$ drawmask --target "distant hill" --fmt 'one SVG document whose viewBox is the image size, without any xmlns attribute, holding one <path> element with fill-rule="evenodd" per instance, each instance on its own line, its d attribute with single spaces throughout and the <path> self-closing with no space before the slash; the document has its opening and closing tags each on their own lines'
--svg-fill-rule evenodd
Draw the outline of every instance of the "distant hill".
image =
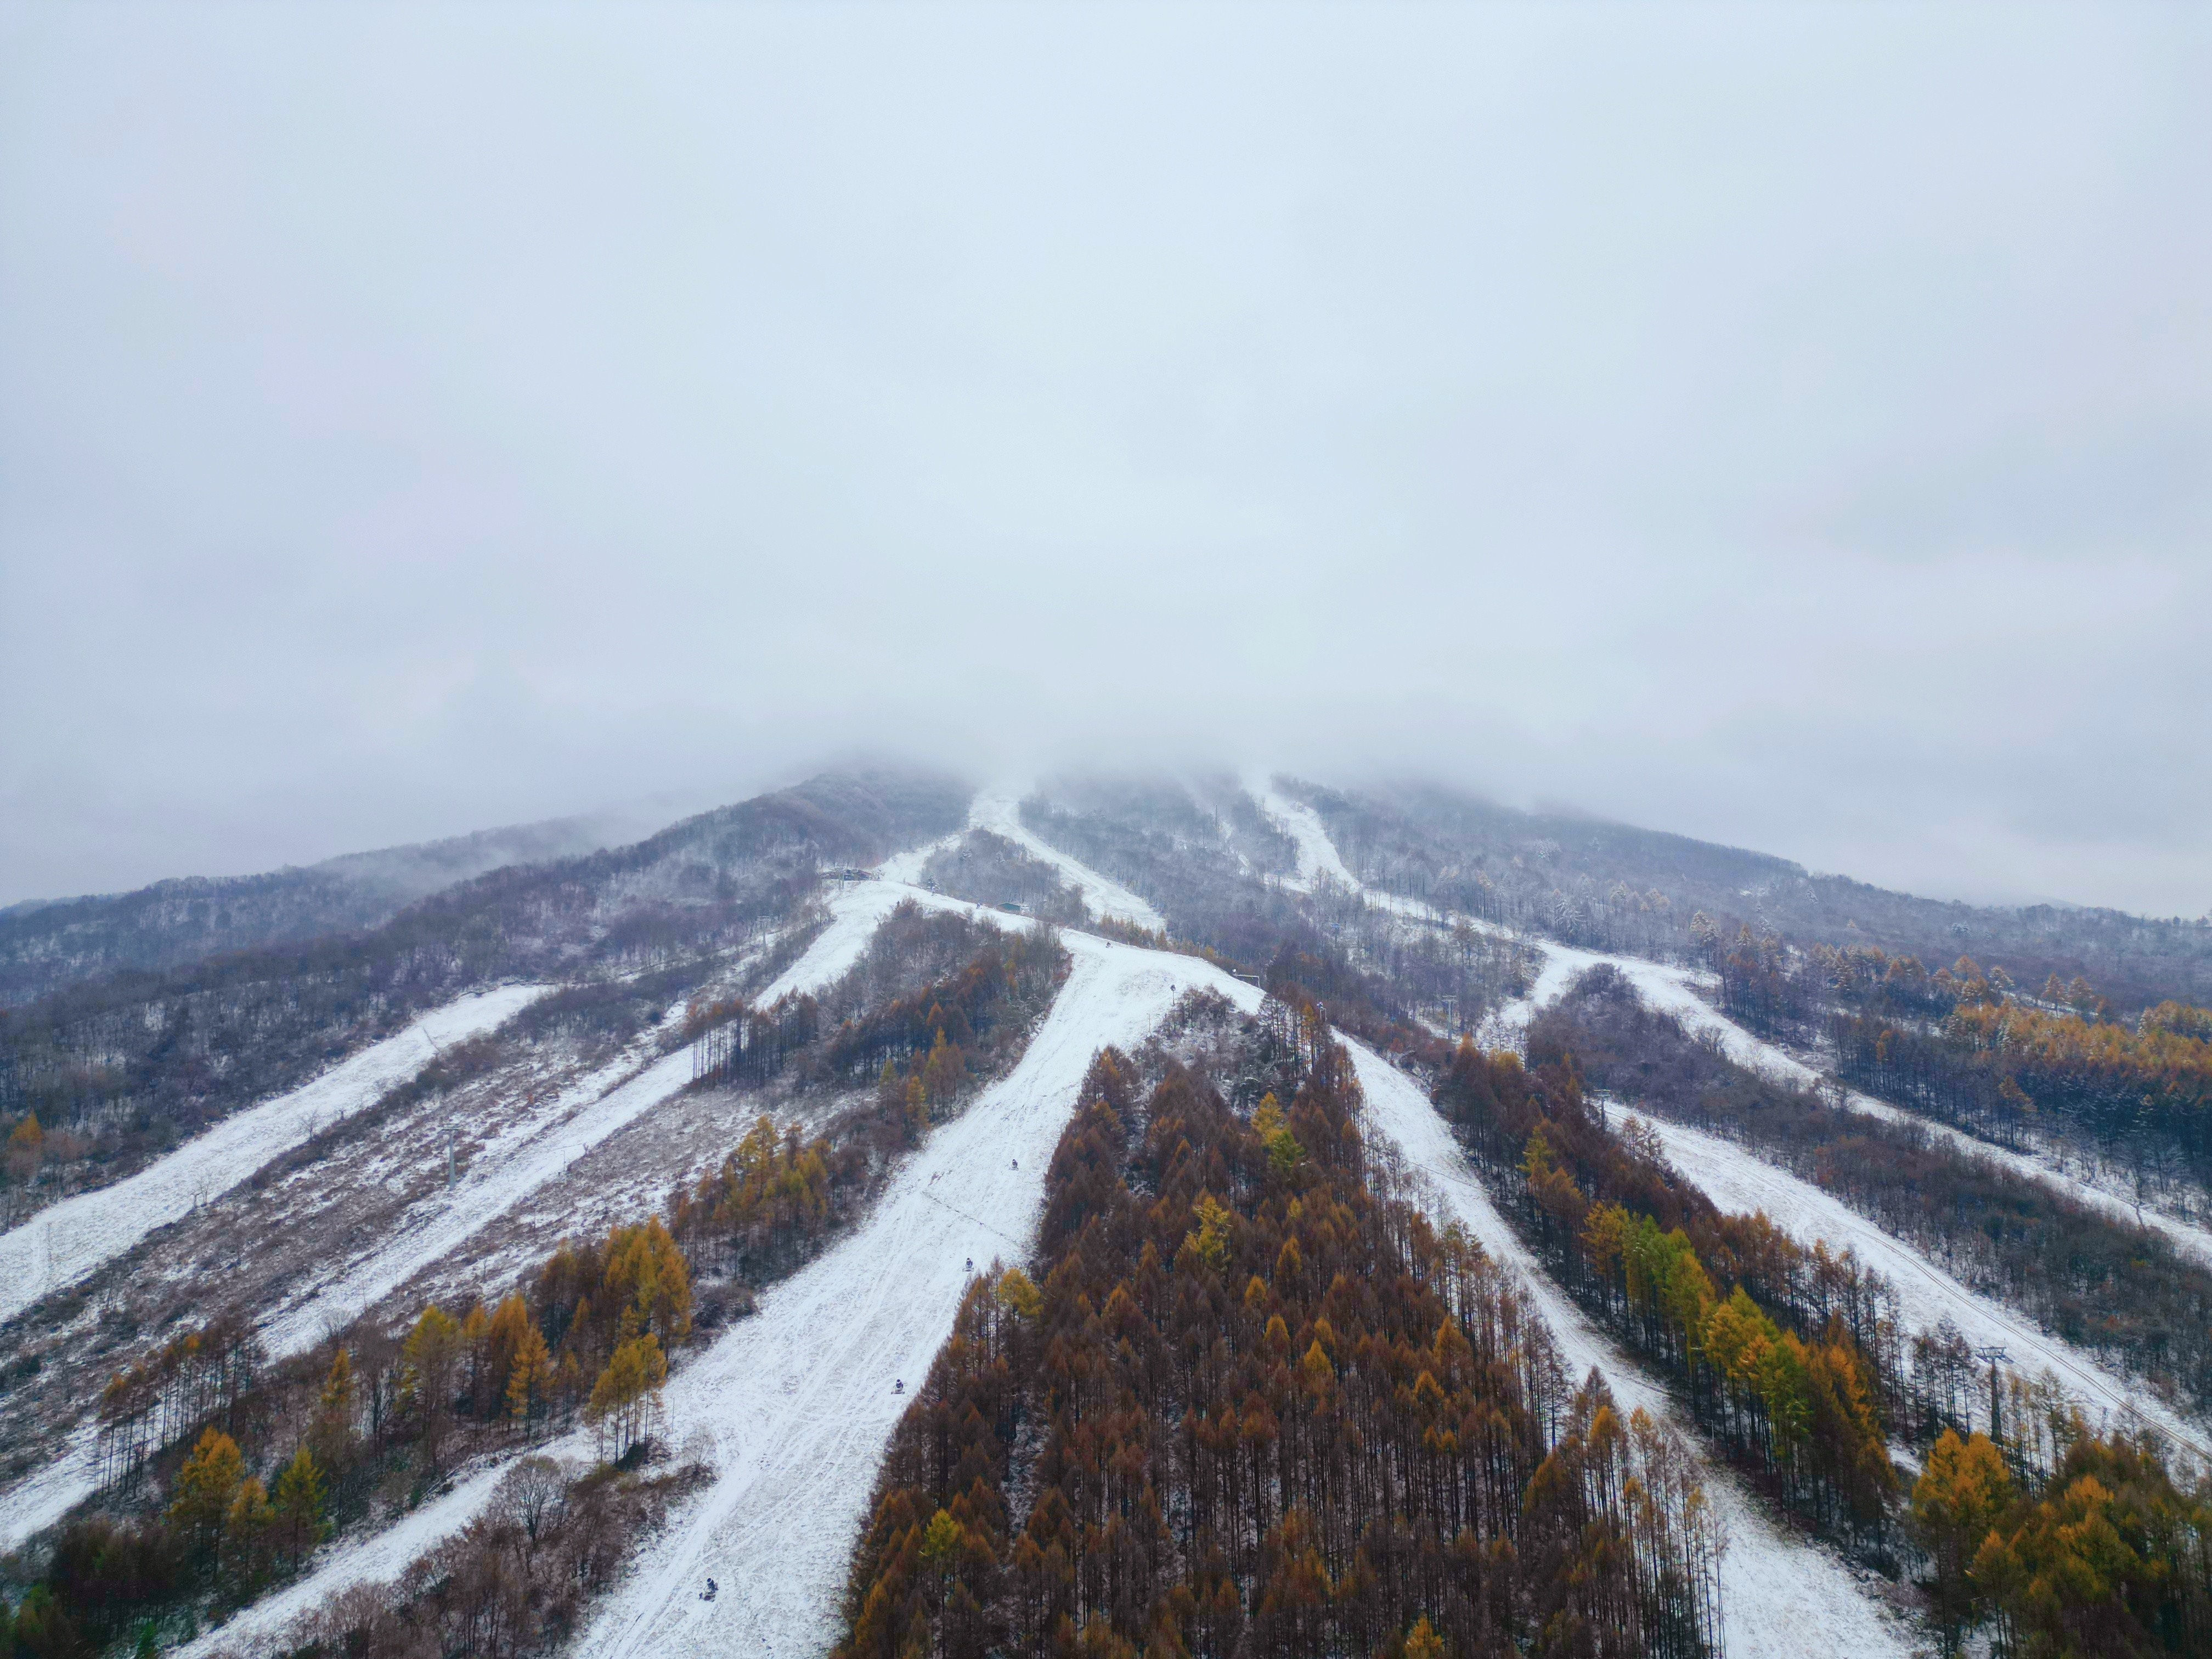
<svg viewBox="0 0 2212 1659">
<path fill-rule="evenodd" d="M 568 817 L 341 856 L 314 865 L 243 877 L 171 878 L 126 893 L 24 902 L 0 910 L 0 1006 L 22 1006 L 68 985 L 121 969 L 161 969 L 224 952 L 380 927 L 410 903 L 494 869 L 562 860 L 635 839 L 659 826 L 611 814 Z"/>
</svg>

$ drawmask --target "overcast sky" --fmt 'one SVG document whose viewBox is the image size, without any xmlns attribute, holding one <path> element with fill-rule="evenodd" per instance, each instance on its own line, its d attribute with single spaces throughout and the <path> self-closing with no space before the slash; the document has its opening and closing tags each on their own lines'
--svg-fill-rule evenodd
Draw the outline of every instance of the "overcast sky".
<svg viewBox="0 0 2212 1659">
<path fill-rule="evenodd" d="M 990 771 L 1219 756 L 1346 779 L 1396 768 L 1736 843 L 1946 896 L 2052 897 L 2195 916 L 2212 902 L 2212 7 L 0 7 L 0 902 L 252 869 L 653 795 L 726 799 L 860 745 Z"/>
</svg>

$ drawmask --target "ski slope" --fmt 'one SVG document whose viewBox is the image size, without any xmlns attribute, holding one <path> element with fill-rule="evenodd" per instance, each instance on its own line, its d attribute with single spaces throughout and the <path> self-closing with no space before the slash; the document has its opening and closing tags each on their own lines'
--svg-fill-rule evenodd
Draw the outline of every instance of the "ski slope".
<svg viewBox="0 0 2212 1659">
<path fill-rule="evenodd" d="M 1354 892 L 1366 892 L 1362 884 L 1345 864 L 1313 808 L 1276 792 L 1267 774 L 1255 772 L 1243 781 L 1247 793 L 1291 837 L 1297 848 L 1299 876 L 1292 886 L 1310 892 L 1317 881 L 1325 878 Z"/>
<path fill-rule="evenodd" d="M 325 1281 L 315 1284 L 261 1328 L 261 1338 L 271 1356 L 283 1357 L 310 1347 L 327 1332 L 342 1328 L 421 1271 L 453 1254 L 474 1236 L 562 1174 L 579 1158 L 651 1109 L 665 1103 L 693 1080 L 688 1048 L 637 1070 L 634 1060 L 606 1067 L 562 1095 L 550 1109 L 533 1114 L 481 1147 L 456 1185 L 422 1203 L 387 1238 Z"/>
<path fill-rule="evenodd" d="M 681 1091 L 693 1080 L 691 1054 L 687 1048 L 642 1066 L 629 1056 L 599 1071 L 479 1149 L 457 1186 L 421 1206 L 422 1212 L 330 1282 L 320 1284 L 262 1330 L 270 1353 L 282 1356 L 311 1346 L 328 1329 L 340 1328 L 565 1174 L 577 1160 Z M 830 902 L 831 921 L 805 952 L 755 1000 L 763 1007 L 789 994 L 817 992 L 846 975 L 858 963 L 882 921 L 910 890 L 874 881 L 847 884 Z"/>
<path fill-rule="evenodd" d="M 627 1057 L 594 1073 L 544 1108 L 503 1130 L 478 1149 L 459 1183 L 420 1206 L 415 1214 L 347 1264 L 330 1265 L 258 1327 L 258 1334 L 273 1359 L 302 1351 L 362 1313 L 561 1177 L 575 1161 L 680 1091 L 691 1079 L 690 1053 L 685 1049 L 641 1067 Z M 88 1425 L 71 1436 L 65 1452 L 7 1491 L 0 1522 L 0 1548 L 10 1547 L 57 1520 L 92 1492 L 97 1481 L 96 1432 Z M 873 882 L 848 887 L 832 908 L 832 923 L 770 988 L 766 1001 L 791 990 L 816 991 L 850 970 L 891 906 Z"/>
<path fill-rule="evenodd" d="M 966 1263 L 1027 1258 L 1042 1206 L 1043 1176 L 1091 1058 L 1101 1046 L 1139 1044 L 1187 989 L 1207 984 L 1256 1007 L 1258 994 L 1199 960 L 1068 933 L 1073 969 L 1018 1065 L 915 1152 L 858 1228 L 815 1261 L 761 1294 L 757 1312 L 677 1372 L 665 1394 L 669 1438 L 689 1455 L 702 1450 L 717 1471 L 713 1485 L 678 1515 L 631 1577 L 591 1619 L 580 1644 L 586 1654 L 819 1653 L 829 1647 L 848 1559 L 890 1432 L 910 1396 L 890 1392 L 895 1380 L 917 1386 L 947 1336 L 968 1277 Z M 386 1577 L 468 1522 L 491 1487 L 472 1484 L 475 1503 L 445 1502 L 406 1522 L 406 1551 L 386 1547 L 388 1534 L 334 1551 L 293 1592 L 247 1609 L 204 1651 L 270 1643 L 295 1614 L 350 1583 Z M 910 889 L 896 896 L 1018 927 L 1019 919 Z M 832 901 L 858 912 L 877 908 L 866 883 Z M 580 1437 L 546 1449 L 586 1456 L 589 1441 Z M 715 1602 L 697 1599 L 708 1576 L 721 1587 Z"/>
<path fill-rule="evenodd" d="M 1728 1058 L 1749 1070 L 1808 1089 L 1827 1080 L 1823 1074 L 1786 1050 L 1747 1031 L 1704 1000 L 1698 988 L 1711 985 L 1711 976 L 1675 965 L 1528 939 L 1545 960 L 1529 996 L 1498 1012 L 1482 1034 L 1488 1043 L 1520 1042 L 1536 1012 L 1562 996 L 1582 973 L 1601 963 L 1613 966 L 1632 983 L 1647 1005 L 1676 1018 L 1691 1033 L 1713 1033 Z M 1840 1097 L 1848 1109 L 1914 1127 L 1960 1151 L 2045 1186 L 2123 1222 L 2142 1224 L 2160 1233 L 2185 1256 L 2212 1267 L 2212 1230 L 2130 1200 L 2060 1169 L 2045 1158 L 2008 1149 L 1856 1091 L 1844 1091 Z"/>
<path fill-rule="evenodd" d="M 2001 1346 L 2010 1354 L 2010 1364 L 2027 1374 L 2047 1371 L 2094 1417 L 2142 1420 L 2201 1460 L 2212 1462 L 2212 1436 L 2203 1425 L 2178 1414 L 2087 1353 L 2044 1330 L 2033 1319 L 1964 1285 L 1917 1250 L 1817 1186 L 1764 1161 L 1752 1152 L 1720 1136 L 1646 1115 L 1674 1165 L 1725 1210 L 1746 1213 L 1762 1211 L 1804 1243 L 1823 1239 L 1831 1249 L 1854 1249 L 1861 1261 L 1887 1278 L 1898 1292 L 1903 1322 L 1907 1330 L 1929 1330 L 1948 1316 L 1976 1346 Z"/>
<path fill-rule="evenodd" d="M 1165 921 L 1152 905 L 1121 884 L 1105 877 L 1043 841 L 1023 824 L 1018 810 L 1019 791 L 1000 789 L 980 792 L 970 805 L 969 824 L 1017 842 L 1027 854 L 1053 866 L 1068 883 L 1080 890 L 1084 903 L 1092 914 L 1133 923 L 1152 933 L 1165 933 Z"/>
<path fill-rule="evenodd" d="M 490 1030 L 551 988 L 527 985 L 505 987 L 463 997 L 422 1017 L 399 1033 L 359 1052 L 298 1090 L 234 1114 L 128 1179 L 60 1202 L 0 1237 L 0 1320 L 10 1319 L 43 1297 L 84 1278 L 161 1227 L 215 1200 L 275 1157 L 301 1143 L 324 1126 L 374 1103 L 386 1091 L 412 1078 L 442 1047 Z"/>
<path fill-rule="evenodd" d="M 673 1440 L 707 1435 L 720 1474 L 713 1487 L 587 1625 L 578 1651 L 598 1659 L 734 1653 L 819 1654 L 832 1645 L 848 1560 L 890 1434 L 911 1395 L 893 1393 L 896 1380 L 917 1388 L 947 1336 L 968 1279 L 966 1261 L 1022 1261 L 1032 1251 L 1048 1164 L 1071 1115 L 1083 1075 L 1100 1047 L 1138 1045 L 1185 991 L 1213 977 L 1206 963 L 1071 934 L 1072 973 L 1015 1070 L 925 1141 L 854 1235 L 762 1297 L 758 1310 L 670 1384 L 667 1402 Z M 720 1587 L 715 1601 L 699 1599 L 708 1577 Z"/>
<path fill-rule="evenodd" d="M 1726 1650 L 1741 1659 L 1796 1659 L 1807 1654 L 1832 1652 L 1865 1659 L 1911 1655 L 1917 1647 L 1910 1626 L 1890 1611 L 1832 1553 L 1783 1532 L 1747 1496 L 1732 1471 L 1708 1461 L 1693 1431 L 1686 1430 L 1684 1439 L 1703 1464 L 1706 1493 L 1722 1519 L 1729 1545 L 1719 1571 Z M 1450 1130 L 1417 1083 L 1357 1042 L 1345 1039 L 1365 1097 L 1365 1122 L 1395 1147 L 1404 1164 L 1425 1177 L 1443 1213 L 1433 1219 L 1458 1222 L 1489 1254 L 1516 1269 L 1555 1337 L 1572 1382 L 1577 1385 L 1593 1367 L 1605 1377 L 1624 1413 L 1636 1408 L 1680 1423 L 1670 1398 L 1559 1291 L 1498 1211 L 1468 1164 Z"/>
<path fill-rule="evenodd" d="M 918 1385 L 945 1338 L 967 1279 L 967 1263 L 1027 1257 L 1042 1204 L 1043 1175 L 1091 1057 L 1100 1046 L 1138 1044 L 1187 989 L 1204 986 L 1251 1010 L 1260 993 L 1197 958 L 1132 948 L 1070 932 L 1071 975 L 1018 1066 L 915 1152 L 858 1229 L 809 1266 L 763 1294 L 757 1313 L 677 1373 L 666 1393 L 670 1438 L 687 1453 L 704 1449 L 717 1474 L 588 1622 L 579 1644 L 594 1658 L 667 1654 L 820 1654 L 832 1642 L 842 1581 L 889 1437 L 909 1396 L 890 1392 L 895 1379 Z M 1723 1573 L 1727 1615 L 1740 1652 L 1804 1652 L 1838 1633 L 1870 1656 L 1907 1650 L 1838 1564 L 1772 1531 L 1721 1475 L 1709 1488 L 1739 1542 Z M 1448 1132 L 1417 1086 L 1357 1044 L 1352 1048 L 1377 1124 L 1455 1200 L 1457 1214 L 1489 1247 L 1517 1261 L 1516 1241 L 1473 1182 Z M 335 1555 L 278 1605 L 248 1609 L 226 1632 L 225 1646 L 271 1638 L 287 1618 L 345 1584 L 382 1575 L 465 1523 L 476 1510 L 455 1502 L 407 1523 L 405 1553 L 375 1539 Z M 834 898 L 830 932 L 856 959 L 875 923 L 902 898 L 1012 927 L 1024 923 L 987 908 L 882 881 L 854 885 Z M 1663 1395 L 1621 1362 L 1538 1274 L 1541 1306 L 1577 1368 L 1599 1364 L 1626 1402 L 1665 1409 Z M 710 1576 L 720 1589 L 715 1601 L 699 1599 Z"/>
</svg>

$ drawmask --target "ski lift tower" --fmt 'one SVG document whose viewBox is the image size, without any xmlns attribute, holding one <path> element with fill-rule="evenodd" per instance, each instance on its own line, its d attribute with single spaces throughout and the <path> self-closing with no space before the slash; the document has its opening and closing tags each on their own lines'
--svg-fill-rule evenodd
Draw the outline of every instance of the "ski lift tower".
<svg viewBox="0 0 2212 1659">
<path fill-rule="evenodd" d="M 2002 1445 L 1999 1366 L 2000 1362 L 2008 1362 L 2009 1355 L 2002 1346 L 1992 1345 L 1978 1347 L 1976 1352 L 1978 1358 L 1990 1365 L 1991 1394 L 1990 1410 L 1991 1418 L 1990 1437 L 1993 1443 Z"/>
</svg>

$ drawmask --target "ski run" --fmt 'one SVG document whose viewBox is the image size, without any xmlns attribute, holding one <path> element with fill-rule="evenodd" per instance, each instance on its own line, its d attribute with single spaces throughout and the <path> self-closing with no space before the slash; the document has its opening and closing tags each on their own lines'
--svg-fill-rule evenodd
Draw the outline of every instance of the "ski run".
<svg viewBox="0 0 2212 1659">
<path fill-rule="evenodd" d="M 592 1659 L 738 1652 L 817 1656 L 830 1645 L 850 1552 L 892 1429 L 945 1338 L 971 1273 L 1029 1256 L 1042 1203 L 1044 1174 L 1091 1057 L 1100 1047 L 1139 1045 L 1186 991 L 1204 987 L 1251 1011 L 1260 993 L 1198 958 L 1066 933 L 1072 971 L 1019 1062 L 912 1155 L 857 1228 L 814 1261 L 760 1294 L 757 1310 L 675 1373 L 666 1391 L 668 1438 L 682 1457 L 708 1462 L 714 1474 L 592 1615 L 578 1644 Z M 452 1201 L 285 1314 L 270 1334 L 297 1347 L 320 1333 L 307 1324 L 368 1307 L 689 1081 L 688 1055 L 672 1056 L 582 1103 L 599 1078 L 573 1087 L 550 1127 L 510 1133 L 511 1152 L 487 1148 Z M 1707 1490 L 1728 1530 L 1721 1591 L 1729 1650 L 1756 1657 L 1820 1650 L 1904 1656 L 1915 1645 L 1910 1624 L 1828 1550 L 1784 1532 L 1723 1466 L 1706 1464 Z M 1972 1337 L 2014 1344 L 2094 1407 L 2119 1410 L 2129 1395 L 2100 1368 L 1954 1279 L 1846 1207 L 1726 1141 L 1658 1121 L 1668 1153 L 1725 1208 L 1764 1208 L 1804 1235 L 1851 1247 L 1896 1283 L 1911 1324 L 1948 1316 Z M 1523 1276 L 1577 1380 L 1595 1368 L 1624 1406 L 1674 1416 L 1667 1393 L 1596 1332 L 1549 1279 L 1498 1212 L 1419 1085 L 1356 1042 L 1350 1044 L 1380 1157 L 1396 1157 L 1440 1223 L 1454 1221 Z M 448 1491 L 383 1533 L 334 1547 L 306 1578 L 205 1636 L 187 1652 L 255 1652 L 326 1596 L 353 1583 L 389 1578 L 483 1510 L 504 1463 L 466 1472 Z M 1656 1006 L 1719 1035 L 1734 1059 L 1808 1081 L 1809 1067 L 1729 1023 L 1699 999 L 1688 970 L 1529 940 L 1544 962 L 1529 998 L 1494 1017 L 1487 1038 L 1510 1042 L 1589 966 L 1612 963 Z M 756 1001 L 829 983 L 853 965 L 890 911 L 906 899 L 1013 927 L 1019 919 L 912 887 L 932 847 L 904 854 L 834 896 L 824 931 Z M 977 798 L 969 823 L 1009 837 L 1079 885 L 1093 912 L 1161 928 L 1153 908 L 1028 831 L 1011 792 Z M 1254 790 L 1298 845 L 1301 887 L 1326 878 L 1358 888 L 1310 807 Z M 580 1433 L 540 1449 L 581 1458 L 590 1445 Z M 2201 1451 L 2202 1435 L 2177 1420 L 2158 1426 Z"/>
<path fill-rule="evenodd" d="M 760 1297 L 757 1311 L 677 1373 L 666 1389 L 668 1437 L 683 1458 L 701 1457 L 714 1470 L 708 1489 L 685 1505 L 586 1626 L 578 1647 L 592 1659 L 742 1652 L 818 1656 L 830 1645 L 849 1554 L 893 1427 L 948 1333 L 973 1264 L 1027 1259 L 1042 1207 L 1043 1176 L 1091 1057 L 1101 1046 L 1139 1044 L 1188 989 L 1212 988 L 1250 1012 L 1261 994 L 1200 959 L 1068 933 L 1072 972 L 1018 1066 L 917 1150 L 854 1233 Z M 1734 1542 L 1723 1565 L 1723 1612 L 1733 1650 L 1754 1656 L 1803 1652 L 1838 1636 L 1869 1656 L 1910 1652 L 1909 1632 L 1827 1551 L 1790 1538 L 1763 1517 L 1726 1469 L 1707 1467 L 1708 1490 Z M 1665 1395 L 1601 1340 L 1536 1268 L 1472 1177 L 1448 1128 L 1417 1085 L 1357 1043 L 1350 1044 L 1375 1127 L 1485 1248 L 1526 1276 L 1578 1380 L 1595 1365 L 1626 1405 L 1668 1413 Z M 333 1552 L 310 1577 L 202 1640 L 198 1651 L 252 1650 L 329 1593 L 381 1576 L 464 1525 L 490 1497 L 492 1475 L 479 1472 L 404 1523 L 404 1551 L 380 1538 Z M 904 898 L 1013 927 L 1017 919 L 883 880 L 854 884 L 832 901 L 833 921 L 811 952 L 858 955 L 872 927 Z M 556 1455 L 587 1454 L 581 1435 L 548 1449 Z"/>
<path fill-rule="evenodd" d="M 1784 1534 L 1744 1492 L 1730 1471 L 1705 1459 L 1694 1431 L 1682 1424 L 1665 1391 L 1610 1342 L 1556 1286 L 1497 1209 L 1468 1164 L 1451 1131 L 1418 1084 L 1358 1043 L 1347 1042 L 1365 1099 L 1365 1122 L 1394 1146 L 1405 1168 L 1419 1176 L 1433 1221 L 1458 1224 L 1491 1255 L 1516 1269 L 1557 1340 L 1571 1383 L 1577 1387 L 1593 1368 L 1602 1375 L 1624 1412 L 1640 1407 L 1656 1418 L 1672 1419 L 1704 1467 L 1705 1490 L 1725 1528 L 1728 1544 L 1720 1568 L 1722 1614 L 1728 1652 L 1753 1659 L 1829 1651 L 1861 1656 L 1911 1654 L 1914 1646 L 1909 1625 L 1887 1608 L 1830 1552 Z"/>
<path fill-rule="evenodd" d="M 9 1320 L 42 1297 L 85 1278 L 155 1231 L 219 1198 L 239 1182 L 325 1127 L 374 1103 L 387 1089 L 412 1079 L 444 1047 L 489 1031 L 552 988 L 532 985 L 500 988 L 465 996 L 423 1016 L 399 1033 L 362 1050 L 298 1090 L 232 1115 L 126 1180 L 58 1202 L 0 1237 L 0 1321 Z"/>
<path fill-rule="evenodd" d="M 976 794 L 969 810 L 969 825 L 1013 841 L 1030 856 L 1052 866 L 1071 885 L 1079 889 L 1086 908 L 1096 915 L 1131 922 L 1152 933 L 1165 933 L 1166 923 L 1157 909 L 1143 898 L 1057 849 L 1030 831 L 1020 818 L 1018 791 L 986 790 Z"/>
</svg>

